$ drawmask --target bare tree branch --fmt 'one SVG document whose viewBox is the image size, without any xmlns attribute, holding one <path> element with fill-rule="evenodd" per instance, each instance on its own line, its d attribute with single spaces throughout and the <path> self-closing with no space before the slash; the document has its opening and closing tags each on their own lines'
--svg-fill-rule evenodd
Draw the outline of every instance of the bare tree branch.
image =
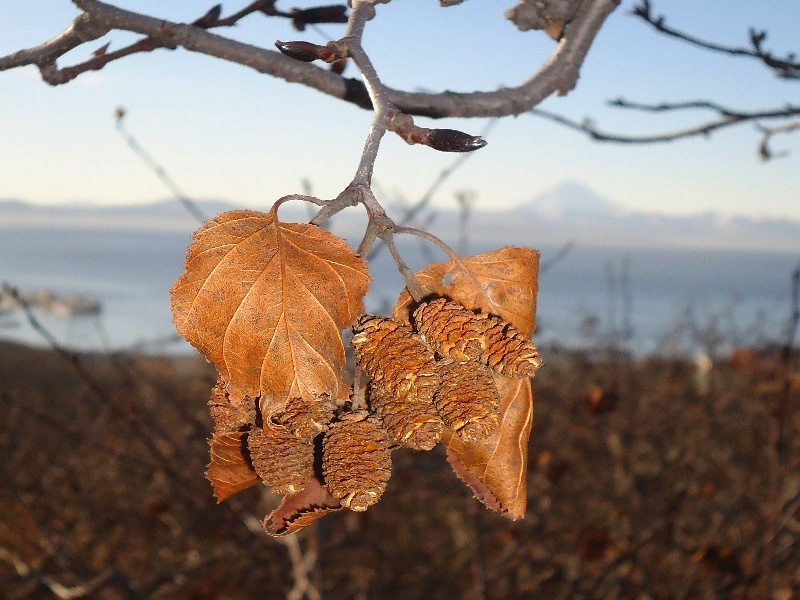
<svg viewBox="0 0 800 600">
<path fill-rule="evenodd" d="M 786 79 L 800 79 L 800 63 L 795 59 L 795 54 L 790 52 L 783 58 L 777 58 L 770 52 L 764 50 L 762 46 L 768 32 L 751 28 L 749 32 L 751 47 L 732 47 L 706 41 L 668 26 L 663 15 L 654 16 L 649 0 L 642 0 L 641 4 L 636 6 L 631 10 L 632 14 L 642 19 L 658 31 L 667 35 L 681 40 L 698 47 L 713 51 L 735 56 L 742 56 L 756 59 L 772 70 L 780 77 Z"/>
<path fill-rule="evenodd" d="M 83 12 L 64 33 L 44 44 L 0 58 L 0 71 L 27 65 L 37 65 L 47 83 L 57 85 L 72 80 L 90 67 L 79 65 L 61 68 L 56 67 L 56 59 L 85 42 L 96 39 L 113 30 L 120 30 L 143 34 L 159 47 L 172 48 L 180 47 L 249 67 L 257 71 L 303 85 L 365 108 L 371 108 L 371 103 L 363 83 L 306 63 L 298 62 L 275 51 L 243 43 L 211 33 L 197 25 L 176 23 L 124 10 L 96 0 L 72 0 Z M 567 94 L 577 82 L 581 65 L 600 27 L 618 4 L 618 0 L 584 0 L 575 18 L 570 24 L 552 57 L 529 79 L 516 87 L 490 91 L 424 93 L 403 91 L 386 88 L 389 101 L 403 113 L 437 118 L 446 117 L 506 116 L 525 112 L 553 93 Z M 101 68 L 110 61 L 102 56 L 89 61 L 93 68 Z"/>
<path fill-rule="evenodd" d="M 719 118 L 701 123 L 695 126 L 666 133 L 650 135 L 627 135 L 605 132 L 597 128 L 590 118 L 580 122 L 552 112 L 537 108 L 530 110 L 531 114 L 544 118 L 585 134 L 595 141 L 625 144 L 652 144 L 669 142 L 692 137 L 707 136 L 720 129 L 727 128 L 746 123 L 758 123 L 763 120 L 778 119 L 788 119 L 800 116 L 800 105 L 788 105 L 780 109 L 757 111 L 739 111 L 725 107 L 715 102 L 702 100 L 673 103 L 648 104 L 628 102 L 620 98 L 609 102 L 609 106 L 651 112 L 665 112 L 687 110 L 707 110 L 718 113 Z M 763 159 L 774 158 L 785 154 L 772 154 L 767 145 L 772 135 L 780 133 L 787 133 L 800 128 L 800 122 L 795 121 L 785 125 L 769 128 L 759 125 L 759 129 L 763 134 L 759 152 Z"/>
</svg>

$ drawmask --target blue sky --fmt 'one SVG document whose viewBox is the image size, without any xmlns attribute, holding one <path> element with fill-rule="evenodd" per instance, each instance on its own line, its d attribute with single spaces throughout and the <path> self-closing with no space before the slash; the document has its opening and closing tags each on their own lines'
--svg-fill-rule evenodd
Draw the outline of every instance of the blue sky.
<svg viewBox="0 0 800 600">
<path fill-rule="evenodd" d="M 296 85 L 266 77 L 246 68 L 188 52 L 162 50 L 125 59 L 56 89 L 45 85 L 32 67 L 0 73 L 0 198 L 18 198 L 38 203 L 81 201 L 114 204 L 149 202 L 170 195 L 130 151 L 114 129 L 113 112 L 119 104 L 128 108 L 127 127 L 192 197 L 224 199 L 248 207 L 265 209 L 281 195 L 302 191 L 301 181 L 308 177 L 320 197 L 333 197 L 347 185 L 355 170 L 371 118 L 370 113 Z M 436 196 L 439 206 L 453 205 L 455 191 L 474 190 L 480 207 L 510 208 L 567 180 L 577 180 L 628 209 L 676 214 L 712 211 L 758 217 L 800 217 L 800 135 L 776 138 L 774 148 L 790 150 L 791 156 L 764 164 L 757 159 L 757 134 L 747 125 L 700 139 L 647 147 L 598 144 L 555 124 L 525 115 L 500 121 L 487 137 L 489 145 L 475 154 Z M 603 129 L 625 133 L 658 133 L 695 122 L 701 115 L 651 116 L 608 108 L 604 101 L 620 96 L 642 102 L 711 99 L 738 109 L 758 109 L 798 102 L 798 84 L 781 81 L 754 61 L 709 53 L 658 35 L 628 13 L 633 2 L 624 0 L 599 35 L 582 70 L 578 88 L 565 98 L 550 98 L 541 106 L 579 120 L 588 115 Z M 378 7 L 378 17 L 367 26 L 365 45 L 385 82 L 395 87 L 466 91 L 516 84 L 528 77 L 551 53 L 555 44 L 539 32 L 520 33 L 502 17 L 502 9 L 515 3 L 475 0 L 443 10 L 435 0 L 397 0 Z M 779 54 L 799 49 L 800 4 L 795 0 L 675 0 L 653 1 L 671 25 L 726 44 L 744 45 L 750 25 L 769 30 L 767 46 Z M 386 201 L 399 196 L 415 201 L 455 156 L 407 145 L 394 136 L 386 136 L 374 175 Z M 37 44 L 63 30 L 77 12 L 68 0 L 5 0 L 0 25 L 0 55 Z M 277 39 L 324 41 L 314 30 L 299 35 L 283 20 L 252 16 L 236 29 L 219 33 L 268 47 Z M 115 4 L 175 20 L 193 20 L 212 4 L 171 0 L 124 0 Z M 435 125 L 477 133 L 486 125 L 484 120 L 444 120 Z M 59 64 L 83 60 L 106 39 L 74 51 Z M 108 37 L 114 49 L 136 38 L 117 32 Z M 320 4 L 299 0 L 277 3 L 282 9 Z M 223 3 L 226 14 L 248 3 Z M 343 29 L 330 25 L 324 29 L 335 38 Z"/>
</svg>

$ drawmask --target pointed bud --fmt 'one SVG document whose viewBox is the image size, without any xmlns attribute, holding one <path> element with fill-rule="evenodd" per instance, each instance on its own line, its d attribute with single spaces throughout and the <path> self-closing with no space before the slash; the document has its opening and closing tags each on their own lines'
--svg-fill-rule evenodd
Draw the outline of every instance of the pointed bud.
<svg viewBox="0 0 800 600">
<path fill-rule="evenodd" d="M 305 9 L 294 9 L 291 11 L 293 24 L 298 31 L 303 31 L 306 25 L 311 24 L 347 23 L 348 19 L 347 12 L 347 7 L 343 5 L 333 5 L 331 6 L 323 6 Z"/>
<path fill-rule="evenodd" d="M 473 136 L 460 131 L 449 129 L 433 129 L 428 133 L 426 145 L 436 150 L 446 152 L 470 152 L 486 146 L 487 142 L 479 136 Z"/>
<path fill-rule="evenodd" d="M 304 62 L 311 62 L 318 59 L 323 60 L 329 63 L 334 63 L 347 57 L 347 48 L 345 44 L 338 42 L 330 42 L 324 46 L 319 45 L 303 41 L 296 41 L 286 42 L 276 41 L 275 45 L 282 53 L 296 60 Z"/>
<path fill-rule="evenodd" d="M 301 41 L 294 41 L 286 42 L 276 41 L 275 45 L 281 52 L 290 58 L 304 62 L 312 62 L 317 59 L 321 58 L 321 51 L 324 47 L 309 42 Z"/>
<path fill-rule="evenodd" d="M 217 4 L 210 9 L 200 18 L 194 21 L 192 25 L 205 29 L 214 26 L 217 22 L 221 14 L 222 8 L 221 4 Z"/>
<path fill-rule="evenodd" d="M 100 57 L 105 55 L 109 47 L 111 42 L 110 41 L 93 52 L 91 53 L 95 57 Z"/>
</svg>

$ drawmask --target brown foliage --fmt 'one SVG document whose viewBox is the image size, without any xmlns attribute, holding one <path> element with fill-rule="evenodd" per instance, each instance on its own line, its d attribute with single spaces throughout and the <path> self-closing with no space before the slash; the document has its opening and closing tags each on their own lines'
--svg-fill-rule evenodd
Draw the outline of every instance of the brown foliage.
<svg viewBox="0 0 800 600">
<path fill-rule="evenodd" d="M 370 280 L 365 263 L 343 240 L 313 225 L 279 222 L 274 206 L 269 214 L 246 210 L 223 213 L 204 225 L 195 233 L 187 255 L 186 270 L 173 287 L 171 305 L 177 330 L 214 364 L 228 384 L 228 392 L 235 403 L 245 396 L 260 397 L 261 411 L 266 415 L 283 406 L 289 398 L 300 397 L 313 401 L 323 396 L 336 399 L 347 398 L 348 388 L 344 380 L 345 355 L 340 331 L 352 324 L 363 309 L 363 300 Z"/>
<path fill-rule="evenodd" d="M 292 534 L 316 521 L 325 515 L 342 509 L 340 502 L 315 478 L 308 481 L 304 487 L 298 492 L 285 496 L 280 506 L 270 513 L 261 524 L 267 533 L 277 537 Z"/>
<path fill-rule="evenodd" d="M 526 519 L 512 522 L 477 506 L 443 460 L 442 452 L 393 452 L 393 481 L 380 501 L 363 514 L 343 510 L 297 536 L 306 558 L 315 557 L 320 593 L 327 600 L 362 597 L 395 600 L 471 598 L 621 599 L 720 598 L 755 600 L 796 595 L 800 556 L 796 522 L 800 515 L 800 423 L 795 402 L 785 428 L 788 451 L 782 466 L 776 458 L 771 410 L 781 393 L 764 388 L 774 375 L 721 362 L 715 364 L 708 398 L 695 392 L 692 362 L 675 360 L 613 361 L 548 352 L 548 367 L 536 373 L 537 394 L 549 400 L 538 405 L 528 469 L 529 503 Z M 241 493 L 241 503 L 213 504 L 203 472 L 212 424 L 204 404 L 217 376 L 201 359 L 122 357 L 149 391 L 143 398 L 123 384 L 109 357 L 87 357 L 87 369 L 111 395 L 109 402 L 97 402 L 65 361 L 55 354 L 0 342 L 0 546 L 32 568 L 28 575 L 17 573 L 7 556 L 0 559 L 0 597 L 45 600 L 56 596 L 39 582 L 45 577 L 71 590 L 109 572 L 114 577 L 85 597 L 94 599 L 213 600 L 288 596 L 294 582 L 285 546 L 270 542 L 247 528 L 241 518 L 270 513 L 277 499 L 261 484 Z M 279 528 L 336 509 L 337 501 L 318 485 L 287 497 L 272 522 Z M 593 384 L 608 388 L 620 381 L 618 409 L 591 418 L 586 411 L 586 389 Z M 179 470 L 169 475 L 154 459 L 151 448 L 162 448 Z M 797 353 L 790 373 L 798 373 Z"/>
<path fill-rule="evenodd" d="M 496 377 L 495 381 L 500 395 L 500 425 L 488 439 L 472 443 L 462 441 L 457 435 L 445 434 L 448 451 L 448 459 L 457 473 L 486 505 L 515 519 L 525 516 L 527 449 L 533 414 L 533 401 L 530 380 L 523 378 Z M 539 252 L 524 248 L 506 247 L 495 251 L 428 266 L 416 273 L 416 277 L 426 291 L 434 295 L 447 297 L 472 310 L 478 310 L 498 316 L 511 324 L 525 337 L 531 336 L 535 328 L 535 316 Z M 395 306 L 394 319 L 410 322 L 413 301 L 409 294 L 403 293 Z"/>
<path fill-rule="evenodd" d="M 259 477 L 250 462 L 247 455 L 247 432 L 233 432 L 222 434 L 214 434 L 210 442 L 210 461 L 206 473 L 206 477 L 211 483 L 218 503 L 241 491 L 253 486 L 259 481 Z"/>
<path fill-rule="evenodd" d="M 368 410 L 349 397 L 341 332 L 362 314 L 369 277 L 365 263 L 344 241 L 312 225 L 280 223 L 277 218 L 278 201 L 269 213 L 231 210 L 204 224 L 193 236 L 184 272 L 172 288 L 172 308 L 177 330 L 216 366 L 220 374 L 209 403 L 215 427 L 207 476 L 219 502 L 261 480 L 284 498 L 281 507 L 264 521 L 267 532 L 287 534 L 342 506 L 361 512 L 379 500 L 391 475 L 392 441 L 416 450 L 430 450 L 444 438 L 452 467 L 485 504 L 514 518 L 524 515 L 526 452 L 533 410 L 529 377 L 542 362 L 529 336 L 533 333 L 538 253 L 513 247 L 429 267 L 416 274 L 426 291 L 439 297 L 417 307 L 412 328 L 410 297 L 400 296 L 394 319 L 365 315 L 353 326 L 353 346 L 359 367 L 368 375 Z M 437 363 L 435 352 L 445 357 Z"/>
</svg>

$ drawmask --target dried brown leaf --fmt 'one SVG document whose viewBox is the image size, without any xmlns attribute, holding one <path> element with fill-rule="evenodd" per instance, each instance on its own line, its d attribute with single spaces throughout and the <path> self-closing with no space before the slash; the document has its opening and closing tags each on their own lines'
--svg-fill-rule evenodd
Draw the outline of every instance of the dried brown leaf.
<svg viewBox="0 0 800 600">
<path fill-rule="evenodd" d="M 280 506 L 269 514 L 262 522 L 262 526 L 268 534 L 279 537 L 291 534 L 319 519 L 329 513 L 337 511 L 343 508 L 337 499 L 333 497 L 321 483 L 316 478 L 307 482 L 304 488 L 298 492 L 285 496 Z"/>
<path fill-rule="evenodd" d="M 450 431 L 443 440 L 448 448 L 448 458 L 456 472 L 488 507 L 500 511 L 514 519 L 524 517 L 526 502 L 527 449 L 533 414 L 533 398 L 529 379 L 494 376 L 500 397 L 500 425 L 488 439 L 478 442 L 464 442 Z M 507 247 L 471 257 L 431 265 L 415 274 L 424 290 L 436 295 L 446 296 L 470 309 L 476 309 L 502 317 L 526 336 L 531 336 L 535 328 L 536 297 L 538 289 L 538 252 L 525 248 Z M 408 323 L 414 304 L 410 294 L 403 292 L 394 310 L 394 318 Z"/>
<path fill-rule="evenodd" d="M 187 254 L 186 269 L 171 290 L 173 316 L 178 332 L 214 363 L 228 384 L 228 393 L 234 403 L 246 396 L 260 396 L 262 413 L 266 419 L 290 398 L 301 397 L 311 401 L 324 395 L 335 400 L 348 397 L 348 387 L 344 380 L 345 355 L 340 331 L 354 322 L 363 311 L 363 299 L 370 281 L 366 264 L 343 240 L 313 225 L 279 222 L 274 207 L 270 214 L 246 210 L 226 212 L 207 222 L 195 233 Z"/>
<path fill-rule="evenodd" d="M 414 274 L 423 288 L 433 294 L 446 296 L 470 309 L 477 309 L 502 317 L 526 336 L 531 336 L 535 328 L 535 318 L 539 253 L 529 248 L 505 247 L 497 250 L 454 261 L 432 264 Z M 413 300 L 405 290 L 395 306 L 393 317 L 405 323 L 411 322 L 409 309 L 413 308 Z"/>
<path fill-rule="evenodd" d="M 443 440 L 447 446 L 448 459 L 457 475 L 468 484 L 478 498 L 491 509 L 501 511 L 513 519 L 524 518 L 527 498 L 527 489 L 526 485 L 528 444 L 533 418 L 533 400 L 530 380 L 526 378 L 508 378 L 494 376 L 500 396 L 500 423 L 493 434 L 484 441 L 466 442 L 457 435 L 447 431 Z"/>
<path fill-rule="evenodd" d="M 250 463 L 247 453 L 247 431 L 222 434 L 215 434 L 210 441 L 210 455 L 211 459 L 206 472 L 206 478 L 211 482 L 215 497 L 219 503 L 239 492 L 252 486 L 259 482 L 260 478 Z"/>
</svg>

